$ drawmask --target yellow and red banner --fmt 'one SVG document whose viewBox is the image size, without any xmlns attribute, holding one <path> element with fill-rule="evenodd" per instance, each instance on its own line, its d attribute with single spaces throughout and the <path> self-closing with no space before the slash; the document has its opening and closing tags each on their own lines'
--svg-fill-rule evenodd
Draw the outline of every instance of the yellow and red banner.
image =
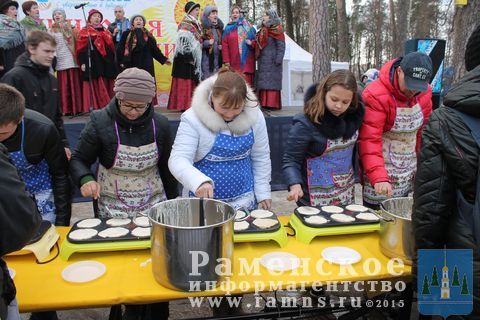
<svg viewBox="0 0 480 320">
<path fill-rule="evenodd" d="M 163 53 L 172 61 L 174 55 L 177 26 L 184 16 L 184 10 L 185 4 L 190 0 L 91 0 L 85 7 L 85 11 L 88 16 L 88 11 L 94 8 L 102 12 L 104 19 L 103 23 L 106 27 L 115 20 L 114 9 L 117 6 L 123 6 L 127 19 L 136 14 L 140 14 L 146 17 L 147 21 L 146 28 L 151 31 Z M 84 27 L 84 20 L 82 10 L 73 8 L 83 2 L 76 0 L 36 0 L 40 8 L 40 16 L 48 28 L 52 23 L 52 13 L 55 8 L 63 8 L 66 12 L 67 18 L 72 24 L 78 28 Z M 160 106 L 166 106 L 168 102 L 168 95 L 170 90 L 171 78 L 171 66 L 163 65 L 156 63 L 155 68 L 157 85 L 158 101 Z M 219 16 L 225 24 L 228 23 L 229 9 L 229 0 L 196 0 L 201 6 L 200 16 L 201 16 L 206 5 L 216 5 L 218 8 Z M 20 6 L 19 11 L 19 20 L 23 18 L 23 14 L 21 11 L 21 4 L 26 1 L 19 1 Z"/>
</svg>

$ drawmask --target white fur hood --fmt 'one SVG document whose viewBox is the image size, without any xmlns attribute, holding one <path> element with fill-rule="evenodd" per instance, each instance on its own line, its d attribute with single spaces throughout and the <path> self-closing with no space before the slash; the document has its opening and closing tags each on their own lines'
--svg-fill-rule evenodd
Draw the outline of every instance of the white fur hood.
<svg viewBox="0 0 480 320">
<path fill-rule="evenodd" d="M 226 130 L 236 135 L 242 135 L 248 132 L 254 125 L 257 121 L 258 117 L 261 112 L 258 106 L 257 98 L 252 89 L 247 85 L 247 101 L 243 110 L 234 120 L 228 123 L 217 113 L 213 109 L 208 102 L 208 98 L 214 84 L 218 76 L 214 75 L 200 83 L 198 87 L 195 89 L 192 101 L 192 108 L 199 120 L 211 131 L 217 133 Z"/>
</svg>

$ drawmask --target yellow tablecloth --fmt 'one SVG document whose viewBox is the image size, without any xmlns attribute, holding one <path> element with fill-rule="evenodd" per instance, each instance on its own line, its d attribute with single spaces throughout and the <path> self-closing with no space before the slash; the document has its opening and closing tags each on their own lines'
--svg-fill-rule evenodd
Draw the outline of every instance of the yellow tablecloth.
<svg viewBox="0 0 480 320">
<path fill-rule="evenodd" d="M 151 263 L 145 263 L 150 257 L 149 250 L 97 253 L 88 253 L 74 254 L 68 262 L 58 258 L 52 262 L 44 265 L 35 264 L 34 255 L 12 256 L 6 258 L 9 267 L 16 271 L 15 282 L 17 289 L 17 296 L 21 312 L 68 309 L 106 306 L 123 303 L 132 304 L 158 302 L 197 296 L 211 296 L 224 294 L 221 288 L 205 292 L 185 293 L 168 289 L 161 286 L 154 279 L 151 268 Z M 287 245 L 282 249 L 275 242 L 235 243 L 233 274 L 230 281 L 237 286 L 243 285 L 243 289 L 236 289 L 231 293 L 242 293 L 248 284 L 250 288 L 247 292 L 255 292 L 255 281 L 265 283 L 268 292 L 271 282 L 275 287 L 282 283 L 286 287 L 293 282 L 311 284 L 315 282 L 373 280 L 397 278 L 386 269 L 389 259 L 380 252 L 378 234 L 374 232 L 365 234 L 319 237 L 313 240 L 309 245 L 301 243 L 290 237 Z M 302 259 L 309 258 L 309 273 L 304 273 L 299 269 L 278 274 L 259 266 L 259 275 L 240 274 L 240 260 L 245 259 L 250 265 L 253 259 L 273 251 L 280 251 L 292 253 Z M 324 274 L 319 274 L 316 270 L 316 265 L 321 256 L 322 250 L 331 246 L 346 246 L 357 250 L 362 256 L 362 261 L 351 266 L 357 274 L 353 275 L 348 272 L 340 274 L 340 266 L 326 263 L 322 264 Z M 103 277 L 87 283 L 77 284 L 67 282 L 61 278 L 61 271 L 70 264 L 85 260 L 93 260 L 106 264 L 107 270 Z M 373 275 L 365 271 L 365 261 L 370 258 L 375 258 L 380 262 L 381 270 Z M 394 270 L 403 272 L 402 277 L 409 276 L 412 270 L 408 265 Z M 61 227 L 57 229 L 61 235 L 60 241 L 64 240 L 69 228 Z M 285 224 L 288 217 L 281 217 L 281 221 Z M 373 261 L 369 266 L 373 273 L 374 267 Z"/>
</svg>

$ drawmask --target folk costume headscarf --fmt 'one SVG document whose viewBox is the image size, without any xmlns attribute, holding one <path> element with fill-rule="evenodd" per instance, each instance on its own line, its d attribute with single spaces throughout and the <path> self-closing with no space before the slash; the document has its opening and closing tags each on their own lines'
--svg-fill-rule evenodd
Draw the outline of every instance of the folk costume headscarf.
<svg viewBox="0 0 480 320">
<path fill-rule="evenodd" d="M 93 9 L 89 11 L 89 19 L 88 17 L 89 24 L 80 31 L 77 44 L 76 54 L 77 56 L 82 52 L 88 47 L 88 33 L 90 33 L 90 36 L 95 47 L 103 58 L 107 55 L 107 47 L 113 52 L 115 52 L 115 48 L 112 37 L 111 33 L 106 30 L 101 24 L 95 26 L 90 23 L 90 18 L 94 13 L 98 13 L 103 17 L 103 15 L 97 10 Z"/>
<path fill-rule="evenodd" d="M 21 22 L 25 29 L 26 29 L 30 31 L 32 30 L 36 30 L 47 31 L 47 29 L 45 25 L 42 21 L 42 19 L 36 18 L 34 18 L 30 16 L 26 16 Z"/>
<path fill-rule="evenodd" d="M 283 27 L 282 27 L 280 19 L 278 15 L 275 10 L 271 9 L 272 10 L 267 10 L 266 14 L 271 18 L 266 23 L 261 25 L 260 29 L 256 35 L 257 44 L 255 52 L 257 58 L 259 57 L 261 52 L 268 44 L 268 38 L 271 37 L 277 40 L 285 42 L 285 36 Z"/>
<path fill-rule="evenodd" d="M 0 48 L 7 50 L 18 46 L 24 43 L 26 38 L 25 31 L 24 27 L 16 20 L 4 14 L 0 14 Z"/>
<path fill-rule="evenodd" d="M 196 7 L 200 7 L 201 6 L 191 1 L 186 4 L 185 9 L 186 14 L 178 27 L 176 42 L 175 56 L 179 54 L 185 55 L 190 54 L 192 55 L 195 69 L 195 74 L 200 80 L 202 75 L 201 66 L 202 50 L 201 46 L 202 36 L 202 29 L 198 20 L 190 14 Z"/>
<path fill-rule="evenodd" d="M 139 49 L 143 48 L 147 43 L 149 37 L 154 37 L 150 33 L 145 27 L 139 28 L 135 28 L 133 24 L 132 24 L 129 31 L 127 36 L 126 43 L 124 51 L 124 57 L 129 57 L 133 50 L 138 46 Z M 146 22 L 146 18 L 143 16 L 138 14 L 134 16 L 129 20 L 133 22 L 136 17 L 141 17 L 143 21 L 145 26 Z"/>
<path fill-rule="evenodd" d="M 75 54 L 76 40 L 79 32 L 72 28 L 71 24 L 66 21 L 66 14 L 64 9 L 58 8 L 52 12 L 52 19 L 56 13 L 60 13 L 63 17 L 63 22 L 53 22 L 51 29 L 52 32 L 57 33 L 61 33 L 66 43 L 68 48 L 73 55 Z"/>
<path fill-rule="evenodd" d="M 233 32 L 237 32 L 238 36 L 238 45 L 241 67 L 243 69 L 246 63 L 248 55 L 248 51 L 249 49 L 247 45 L 246 40 L 255 40 L 255 29 L 247 20 L 242 17 L 240 17 L 237 21 L 233 21 L 226 25 L 223 35 L 223 37 L 229 36 L 228 35 Z"/>
</svg>

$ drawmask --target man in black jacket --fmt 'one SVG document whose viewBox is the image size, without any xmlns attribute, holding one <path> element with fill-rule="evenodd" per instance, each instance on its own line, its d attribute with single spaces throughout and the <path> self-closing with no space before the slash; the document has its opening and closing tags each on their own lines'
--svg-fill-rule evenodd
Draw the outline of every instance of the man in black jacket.
<svg viewBox="0 0 480 320">
<path fill-rule="evenodd" d="M 5 74 L 0 81 L 11 85 L 20 91 L 26 99 L 26 108 L 34 110 L 44 115 L 53 121 L 59 133 L 68 158 L 70 158 L 71 154 L 66 137 L 61 112 L 57 79 L 49 72 L 54 58 L 56 45 L 55 39 L 51 35 L 46 32 L 35 30 L 29 33 L 26 43 L 27 48 L 27 52 L 18 57 L 14 68 Z"/>
<path fill-rule="evenodd" d="M 115 21 L 111 23 L 108 27 L 108 29 L 112 34 L 115 47 L 117 47 L 120 42 L 122 35 L 124 32 L 129 31 L 131 24 L 131 23 L 128 18 L 125 17 L 125 12 L 123 7 L 121 6 L 116 6 L 114 9 Z"/>
<path fill-rule="evenodd" d="M 11 86 L 4 84 L 0 84 L 0 141 L 7 147 L 13 162 L 17 168 L 18 172 L 25 182 L 30 193 L 35 196 L 38 208 L 44 219 L 61 226 L 68 226 L 70 222 L 71 210 L 71 187 L 68 172 L 68 162 L 62 146 L 60 137 L 53 123 L 47 118 L 41 114 L 32 110 L 25 110 L 24 99 L 20 92 Z"/>
<path fill-rule="evenodd" d="M 41 218 L 37 210 L 34 202 L 25 190 L 25 185 L 19 177 L 16 169 L 9 160 L 7 149 L 0 143 L 0 193 L 2 196 L 0 198 L 0 257 L 12 252 L 19 250 L 34 236 L 41 222 Z M 10 276 L 5 262 L 0 258 L 0 319 L 7 319 L 7 313 L 15 314 L 19 312 L 14 300 L 16 292 L 14 284 Z"/>
<path fill-rule="evenodd" d="M 480 235 L 474 231 L 474 226 L 463 217 L 465 210 L 459 210 L 457 206 L 457 200 L 462 198 L 457 192 L 461 193 L 466 202 L 473 204 L 480 193 L 477 189 L 477 178 L 479 167 L 479 159 L 480 149 L 475 141 L 469 128 L 457 112 L 465 114 L 472 117 L 474 121 L 480 122 L 480 24 L 469 38 L 465 54 L 465 65 L 468 72 L 449 90 L 444 100 L 444 105 L 433 112 L 423 132 L 421 148 L 418 159 L 418 167 L 414 187 L 414 204 L 412 219 L 416 249 L 472 249 L 473 255 L 473 312 L 470 317 L 480 317 L 480 248 L 475 241 Z M 480 212 L 473 212 L 473 215 L 480 215 Z M 414 271 L 415 280 L 417 275 Z"/>
</svg>

